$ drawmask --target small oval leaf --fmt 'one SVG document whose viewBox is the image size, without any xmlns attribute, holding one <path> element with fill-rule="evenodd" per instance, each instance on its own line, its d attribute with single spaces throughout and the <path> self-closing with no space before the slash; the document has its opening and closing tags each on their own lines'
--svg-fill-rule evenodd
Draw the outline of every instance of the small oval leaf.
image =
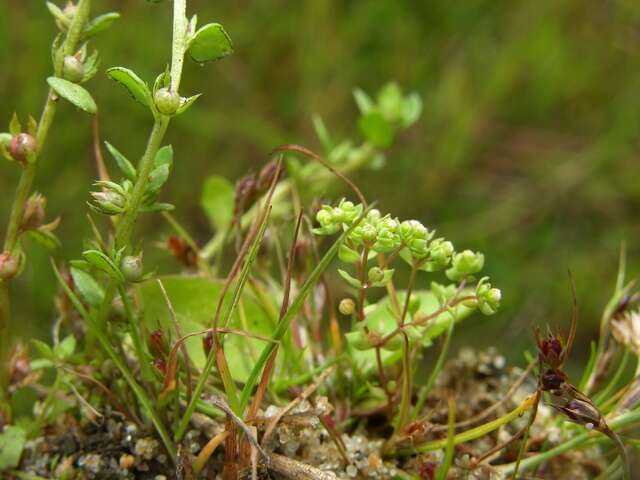
<svg viewBox="0 0 640 480">
<path fill-rule="evenodd" d="M 116 161 L 119 168 L 126 178 L 132 181 L 135 181 L 137 174 L 136 170 L 129 160 L 110 143 L 105 141 L 105 145 L 112 156 Z"/>
<path fill-rule="evenodd" d="M 85 89 L 79 85 L 64 79 L 55 77 L 50 77 L 46 80 L 50 86 L 60 97 L 64 98 L 77 107 L 88 113 L 95 114 L 97 111 L 97 106 L 90 93 Z"/>
<path fill-rule="evenodd" d="M 74 283 L 81 295 L 88 304 L 92 306 L 99 306 L 102 302 L 104 298 L 104 293 L 102 289 L 93 277 L 88 273 L 80 269 L 71 266 L 71 273 Z"/>
<path fill-rule="evenodd" d="M 109 28 L 114 22 L 120 18 L 120 14 L 116 12 L 111 12 L 99 16 L 90 21 L 86 26 L 83 35 L 84 39 L 87 39 Z"/>
<path fill-rule="evenodd" d="M 188 50 L 191 57 L 194 61 L 201 63 L 218 60 L 232 53 L 233 49 L 232 41 L 227 33 L 221 25 L 216 23 L 211 23 L 200 28 L 191 39 Z"/>
<path fill-rule="evenodd" d="M 151 108 L 153 104 L 150 90 L 147 84 L 136 74 L 132 70 L 122 67 L 111 67 L 106 72 L 108 77 L 113 80 L 123 85 L 134 99 L 143 105 Z"/>
</svg>

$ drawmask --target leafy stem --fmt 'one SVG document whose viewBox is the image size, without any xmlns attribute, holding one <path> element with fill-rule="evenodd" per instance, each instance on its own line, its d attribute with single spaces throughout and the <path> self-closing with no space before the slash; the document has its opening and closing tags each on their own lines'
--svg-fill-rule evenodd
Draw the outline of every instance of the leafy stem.
<svg viewBox="0 0 640 480">
<path fill-rule="evenodd" d="M 55 116 L 57 101 L 57 97 L 54 91 L 50 88 L 41 114 L 36 133 L 36 150 L 22 171 L 10 213 L 4 244 L 3 251 L 13 253 L 18 243 L 21 222 L 26 203 L 30 195 L 35 177 L 39 158 Z M 77 10 L 69 27 L 64 41 L 56 54 L 54 65 L 54 73 L 56 77 L 61 76 L 65 56 L 73 54 L 77 48 L 85 25 L 90 13 L 91 0 L 80 0 L 77 6 Z M 8 280 L 0 280 L 0 401 L 4 395 L 6 382 L 6 374 L 4 366 L 6 365 L 10 347 L 9 336 L 9 326 L 11 311 Z"/>
</svg>

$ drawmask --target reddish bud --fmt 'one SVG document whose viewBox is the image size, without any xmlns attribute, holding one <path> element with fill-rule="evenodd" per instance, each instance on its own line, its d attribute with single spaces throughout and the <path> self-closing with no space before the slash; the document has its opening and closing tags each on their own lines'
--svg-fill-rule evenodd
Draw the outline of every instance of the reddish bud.
<svg viewBox="0 0 640 480">
<path fill-rule="evenodd" d="M 26 203 L 21 224 L 21 229 L 24 231 L 36 229 L 43 224 L 45 217 L 46 198 L 42 195 L 38 193 L 34 193 L 29 198 Z"/>
<path fill-rule="evenodd" d="M 562 364 L 564 352 L 564 348 L 561 340 L 557 337 L 550 335 L 538 342 L 538 349 L 543 361 L 550 366 L 555 368 L 560 366 Z"/>
<path fill-rule="evenodd" d="M 9 148 L 10 156 L 16 161 L 25 164 L 29 161 L 29 157 L 35 153 L 37 147 L 35 138 L 31 135 L 27 133 L 19 133 L 12 138 Z"/>
<path fill-rule="evenodd" d="M 167 366 L 165 360 L 161 358 L 157 358 L 153 360 L 152 364 L 157 370 L 161 372 L 163 376 L 166 375 L 167 371 Z"/>
<path fill-rule="evenodd" d="M 159 329 L 155 329 L 149 336 L 148 341 L 148 345 L 151 352 L 158 354 L 166 353 L 166 347 L 162 333 Z"/>
<path fill-rule="evenodd" d="M 206 356 L 210 356 L 209 355 L 213 347 L 214 340 L 212 331 L 208 331 L 202 341 L 203 341 L 203 349 L 204 351 Z"/>
<path fill-rule="evenodd" d="M 278 178 L 274 181 L 278 182 L 282 176 L 283 169 L 278 170 L 278 165 L 275 161 L 271 161 L 264 166 L 261 170 L 258 175 L 256 188 L 259 192 L 263 192 L 267 191 L 274 180 L 276 173 L 278 173 Z"/>
<path fill-rule="evenodd" d="M 9 252 L 5 252 L 0 255 L 0 280 L 9 280 L 17 275 L 20 269 L 20 260 L 19 256 L 10 254 Z"/>
</svg>

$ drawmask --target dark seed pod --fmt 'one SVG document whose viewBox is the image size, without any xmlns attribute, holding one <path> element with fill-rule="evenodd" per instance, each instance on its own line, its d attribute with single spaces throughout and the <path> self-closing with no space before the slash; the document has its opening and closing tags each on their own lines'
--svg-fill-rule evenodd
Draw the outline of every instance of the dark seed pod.
<svg viewBox="0 0 640 480">
<path fill-rule="evenodd" d="M 209 355 L 213 347 L 214 338 L 213 337 L 213 332 L 209 331 L 203 339 L 203 349 L 206 356 L 210 356 Z"/>
</svg>

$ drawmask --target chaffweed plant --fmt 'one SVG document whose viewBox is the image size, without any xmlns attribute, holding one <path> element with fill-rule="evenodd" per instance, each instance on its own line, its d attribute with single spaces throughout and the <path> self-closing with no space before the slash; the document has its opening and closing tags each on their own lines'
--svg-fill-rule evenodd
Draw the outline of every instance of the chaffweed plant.
<svg viewBox="0 0 640 480">
<path fill-rule="evenodd" d="M 224 57 L 233 51 L 229 36 L 218 23 L 197 27 L 197 17 L 186 18 L 186 0 L 174 0 L 171 66 L 160 72 L 151 87 L 128 67 L 112 67 L 105 72 L 150 112 L 151 132 L 137 166 L 109 142 L 105 144 L 119 173 L 115 182 L 102 164 L 89 203 L 93 235 L 81 256 L 63 269 L 52 263 L 62 291 L 56 305 L 67 325 L 82 325 L 52 346 L 34 340 L 39 359 L 31 367 L 35 371 L 50 370 L 55 373 L 33 423 L 5 428 L 0 441 L 12 440 L 11 457 L 0 455 L 0 468 L 16 468 L 25 437 L 34 435 L 74 405 L 57 405 L 57 390 L 72 388 L 74 392 L 101 392 L 95 403 L 109 403 L 132 423 L 151 424 L 178 470 L 203 473 L 217 446 L 225 444 L 224 478 L 232 479 L 260 465 L 293 479 L 302 470 L 311 478 L 324 478 L 318 470 L 269 453 L 269 439 L 278 421 L 295 403 L 321 389 L 337 408 L 319 416 L 346 465 L 352 463 L 341 437 L 375 415 L 385 416 L 389 427 L 381 455 L 387 458 L 411 457 L 433 450 L 446 450 L 435 475 L 446 479 L 457 445 L 480 438 L 536 408 L 543 394 L 539 391 L 512 411 L 491 420 L 495 405 L 475 417 L 456 422 L 456 397 L 448 395 L 448 425 L 431 425 L 424 412 L 444 363 L 456 323 L 478 310 L 489 316 L 498 309 L 502 293 L 483 276 L 484 254 L 470 250 L 456 251 L 453 244 L 416 220 L 400 220 L 373 207 L 345 174 L 383 161 L 384 152 L 398 132 L 411 126 L 421 113 L 421 101 L 415 94 L 405 96 L 395 83 L 383 87 L 375 99 L 356 89 L 355 98 L 361 113 L 358 125 L 364 139 L 363 143 L 335 142 L 319 116 L 313 119 L 323 151 L 322 156 L 296 144 L 277 147 L 264 168 L 239 180 L 235 187 L 215 175 L 206 180 L 201 203 L 216 233 L 201 247 L 170 213 L 174 206 L 158 200 L 173 167 L 173 148 L 161 145 L 171 120 L 186 111 L 199 96 L 181 96 L 180 86 L 185 55 L 201 63 Z M 26 133 L 15 119 L 0 140 L 4 154 L 25 168 L 12 211 L 1 266 L 2 330 L 9 322 L 8 284 L 25 262 L 19 238 L 26 233 L 54 245 L 53 224 L 44 222 L 43 197 L 30 194 L 31 184 L 57 101 L 61 98 L 92 114 L 98 107 L 81 84 L 97 71 L 97 56 L 87 55 L 85 41 L 118 17 L 110 13 L 89 21 L 89 0 L 61 8 L 48 4 L 62 32 L 54 44 L 54 76 L 48 80 L 51 90 L 40 122 L 30 121 Z M 157 276 L 145 269 L 134 227 L 144 212 L 160 212 L 176 234 L 168 239 L 167 250 L 194 275 Z M 624 403 L 631 410 L 607 421 L 598 412 L 596 429 L 607 432 L 638 421 L 632 390 L 613 395 L 623 364 L 607 387 L 586 404 L 608 415 Z M 224 421 L 224 431 L 212 437 L 194 459 L 179 449 L 196 411 Z M 620 303 L 631 287 L 620 282 L 602 325 L 617 321 L 615 332 L 620 342 L 636 345 L 633 318 Z M 588 433 L 513 463 L 494 467 L 505 474 L 525 470 L 592 439 Z M 423 383 L 414 378 L 421 355 L 441 335 L 442 347 L 430 376 Z M 16 376 L 18 350 L 3 377 L 2 392 L 37 381 L 38 375 Z M 354 191 L 355 199 L 324 203 L 317 201 L 338 179 Z M 336 301 L 326 272 L 336 256 L 348 293 Z M 266 401 L 281 408 L 266 429 L 256 422 Z M 586 376 L 587 391 L 597 384 L 594 371 L 605 351 L 604 344 L 596 350 Z M 396 270 L 408 267 L 408 279 L 399 289 Z M 296 396 L 288 406 L 281 398 L 293 390 Z M 447 432 L 446 438 L 430 439 L 429 432 Z M 571 417 L 571 404 L 560 404 L 562 413 Z M 107 359 L 116 371 L 97 368 Z M 233 262 L 225 262 L 227 251 L 235 254 Z M 329 247 L 321 244 L 332 236 Z"/>
</svg>

